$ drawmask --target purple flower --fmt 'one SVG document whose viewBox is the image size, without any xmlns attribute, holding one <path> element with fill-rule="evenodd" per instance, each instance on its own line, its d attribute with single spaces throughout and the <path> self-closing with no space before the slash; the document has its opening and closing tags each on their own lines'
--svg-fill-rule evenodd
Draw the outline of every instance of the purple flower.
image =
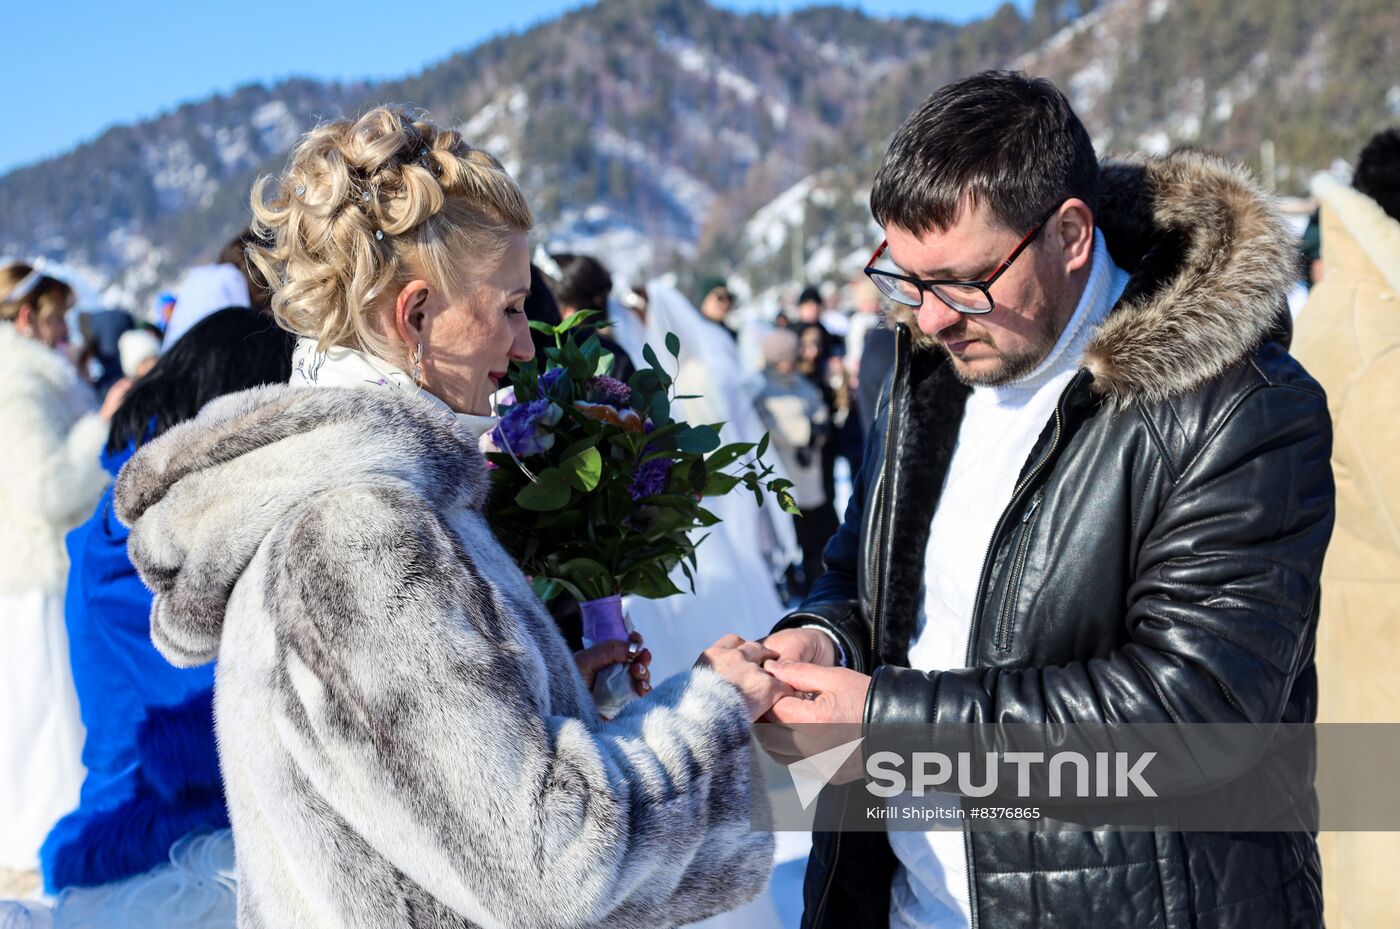
<svg viewBox="0 0 1400 929">
<path fill-rule="evenodd" d="M 544 428 L 556 424 L 562 415 L 562 410 L 547 399 L 541 399 L 532 402 L 512 405 L 489 434 L 491 443 L 503 450 L 522 457 L 539 454 L 552 448 L 555 437 Z"/>
<path fill-rule="evenodd" d="M 604 403 L 619 409 L 625 408 L 630 404 L 631 396 L 631 391 L 628 385 L 612 377 L 604 375 L 599 375 L 589 379 L 586 385 L 586 399 L 591 402 Z"/>
<path fill-rule="evenodd" d="M 551 369 L 545 372 L 539 377 L 538 384 L 538 390 L 541 396 L 547 396 L 551 394 L 556 384 L 566 374 L 566 369 L 560 367 Z"/>
<path fill-rule="evenodd" d="M 658 457 L 645 462 L 638 466 L 628 489 L 631 497 L 635 500 L 664 493 L 668 487 L 672 461 L 664 457 Z"/>
</svg>

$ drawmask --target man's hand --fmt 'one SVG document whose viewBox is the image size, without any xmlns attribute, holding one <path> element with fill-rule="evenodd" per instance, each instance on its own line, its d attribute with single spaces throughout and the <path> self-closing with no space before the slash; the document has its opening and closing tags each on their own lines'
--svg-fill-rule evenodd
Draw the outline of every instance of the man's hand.
<svg viewBox="0 0 1400 929">
<path fill-rule="evenodd" d="M 860 725 L 863 721 L 865 703 L 871 683 L 871 677 L 849 669 L 822 666 L 812 663 L 778 660 L 767 662 L 763 667 L 775 678 L 789 686 L 800 695 L 778 699 L 766 718 L 785 724 L 816 723 L 836 723 Z M 809 632 L 821 636 L 817 630 L 790 630 L 797 632 Z"/>
<path fill-rule="evenodd" d="M 813 664 L 831 667 L 835 665 L 837 656 L 835 644 L 827 634 L 815 628 L 791 628 L 772 633 L 760 643 L 777 654 L 781 660 Z"/>
<path fill-rule="evenodd" d="M 758 719 L 778 701 L 792 694 L 792 689 L 763 670 L 763 662 L 776 659 L 778 655 L 757 642 L 747 641 L 735 634 L 729 634 L 704 651 L 695 664 L 711 668 L 737 687 L 743 696 L 748 707 L 750 721 Z"/>
</svg>

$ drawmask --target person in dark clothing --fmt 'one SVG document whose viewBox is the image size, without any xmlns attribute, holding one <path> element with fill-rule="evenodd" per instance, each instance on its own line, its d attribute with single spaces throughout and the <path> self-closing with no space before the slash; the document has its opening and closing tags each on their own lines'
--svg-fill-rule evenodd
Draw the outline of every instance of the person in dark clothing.
<svg viewBox="0 0 1400 929">
<path fill-rule="evenodd" d="M 531 265 L 531 293 L 525 308 L 528 318 L 556 324 L 580 310 L 592 310 L 603 315 L 604 322 L 610 318 L 609 298 L 613 287 L 612 276 L 600 262 L 589 256 L 562 253 L 549 257 L 550 273 L 546 274 L 536 265 Z M 636 370 L 634 361 L 610 335 L 605 325 L 596 331 L 603 348 L 614 355 L 613 376 L 626 382 Z M 553 340 L 532 329 L 537 355 L 543 360 L 543 349 L 553 347 Z M 541 281 L 548 288 L 541 293 L 536 285 Z"/>
<path fill-rule="evenodd" d="M 88 361 L 95 361 L 101 366 L 101 372 L 94 381 L 94 388 L 99 398 L 105 397 L 108 390 L 124 377 L 120 361 L 119 341 L 121 336 L 135 327 L 134 319 L 129 312 L 122 310 L 101 310 L 80 314 L 79 325 L 84 341 L 79 369 L 86 372 Z"/>
<path fill-rule="evenodd" d="M 871 208 L 887 239 L 866 272 L 903 311 L 893 364 L 844 523 L 825 551 L 826 574 L 764 643 L 783 657 L 767 667 L 809 699 L 784 698 L 771 711 L 779 722 L 859 723 L 868 734 L 897 721 L 935 734 L 978 721 L 1030 725 L 1236 723 L 1261 731 L 1316 719 L 1317 681 L 1314 660 L 1321 569 L 1334 518 L 1330 420 L 1322 388 L 1267 334 L 1295 271 L 1292 242 L 1270 199 L 1239 166 L 1197 151 L 1100 165 L 1084 127 L 1053 83 L 1012 72 L 985 72 L 948 85 L 931 96 L 898 130 L 874 182 Z M 1042 925 L 1320 929 L 1321 877 L 1315 834 L 1305 832 L 964 831 L 815 833 L 805 889 L 805 929 L 931 925 L 996 929 Z M 1227 767 L 1201 772 L 1209 790 L 1268 760 L 1242 744 Z M 872 797 L 857 781 L 824 789 L 820 802 L 827 810 Z"/>
<path fill-rule="evenodd" d="M 857 408 L 868 437 L 869 425 L 875 422 L 879 400 L 884 383 L 892 369 L 895 356 L 895 333 L 891 328 L 877 327 L 869 330 L 865 335 L 860 360 L 857 394 L 856 398 Z"/>
</svg>

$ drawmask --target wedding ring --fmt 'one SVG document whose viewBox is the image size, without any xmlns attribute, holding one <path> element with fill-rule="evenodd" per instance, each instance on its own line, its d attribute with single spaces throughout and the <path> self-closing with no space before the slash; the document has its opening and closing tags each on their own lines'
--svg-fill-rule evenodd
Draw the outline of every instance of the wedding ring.
<svg viewBox="0 0 1400 929">
<path fill-rule="evenodd" d="M 639 653 L 641 648 L 640 644 L 634 641 L 628 643 L 628 649 L 629 661 L 634 660 Z"/>
</svg>

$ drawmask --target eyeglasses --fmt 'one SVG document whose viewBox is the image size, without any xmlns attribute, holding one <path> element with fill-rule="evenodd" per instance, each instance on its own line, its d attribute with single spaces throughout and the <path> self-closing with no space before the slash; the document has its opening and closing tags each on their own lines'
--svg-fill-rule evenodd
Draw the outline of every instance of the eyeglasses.
<svg viewBox="0 0 1400 929">
<path fill-rule="evenodd" d="M 904 275 L 873 267 L 888 248 L 888 240 L 884 241 L 868 262 L 865 273 L 883 294 L 896 302 L 906 306 L 917 307 L 922 305 L 925 292 L 931 292 L 946 305 L 957 312 L 970 315 L 981 315 L 991 312 L 996 305 L 989 289 L 1008 269 L 1016 259 L 1031 243 L 1059 207 L 1058 206 L 1032 228 L 1009 255 L 987 279 L 980 281 L 931 280 Z"/>
</svg>

